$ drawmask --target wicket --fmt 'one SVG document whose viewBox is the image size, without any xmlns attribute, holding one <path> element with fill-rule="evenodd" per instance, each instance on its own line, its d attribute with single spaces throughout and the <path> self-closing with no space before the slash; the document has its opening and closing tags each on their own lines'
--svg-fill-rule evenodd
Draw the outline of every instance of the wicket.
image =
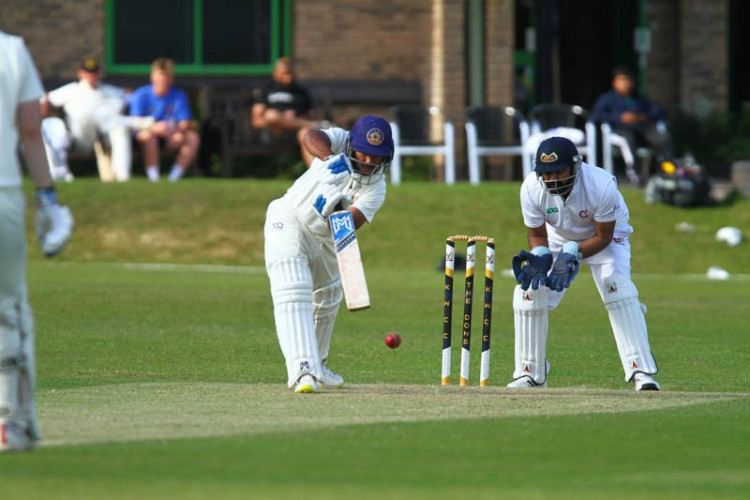
<svg viewBox="0 0 750 500">
<path fill-rule="evenodd" d="M 455 241 L 467 241 L 467 247 L 465 279 L 464 308 L 462 331 L 462 344 L 460 370 L 460 385 L 464 386 L 469 385 L 471 330 L 475 259 L 476 261 L 476 242 L 486 242 L 486 248 L 482 340 L 482 349 L 480 363 L 480 386 L 489 386 L 490 350 L 491 323 L 495 254 L 494 239 L 486 236 L 453 235 L 446 239 L 443 329 L 442 368 L 441 385 L 450 385 L 453 289 L 455 262 Z"/>
</svg>

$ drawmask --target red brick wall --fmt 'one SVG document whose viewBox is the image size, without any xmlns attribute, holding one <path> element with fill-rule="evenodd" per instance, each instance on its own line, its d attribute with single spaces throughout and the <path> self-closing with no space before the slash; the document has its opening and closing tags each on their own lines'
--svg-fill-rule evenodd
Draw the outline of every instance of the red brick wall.
<svg viewBox="0 0 750 500">
<path fill-rule="evenodd" d="M 61 80 L 74 79 L 80 59 L 89 56 L 102 59 L 104 54 L 104 0 L 34 0 L 2 0 L 0 7 L 0 30 L 23 36 L 43 78 Z"/>
</svg>

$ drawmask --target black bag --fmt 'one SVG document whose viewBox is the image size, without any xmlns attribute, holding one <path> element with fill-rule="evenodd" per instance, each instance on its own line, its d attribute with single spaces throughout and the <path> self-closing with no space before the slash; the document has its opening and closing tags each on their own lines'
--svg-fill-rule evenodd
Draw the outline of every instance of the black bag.
<svg viewBox="0 0 750 500">
<path fill-rule="evenodd" d="M 705 168 L 697 164 L 691 157 L 662 162 L 657 173 L 650 178 L 646 187 L 646 201 L 650 203 L 658 202 L 681 207 L 687 207 L 706 206 L 714 203 L 711 197 L 712 181 Z"/>
</svg>

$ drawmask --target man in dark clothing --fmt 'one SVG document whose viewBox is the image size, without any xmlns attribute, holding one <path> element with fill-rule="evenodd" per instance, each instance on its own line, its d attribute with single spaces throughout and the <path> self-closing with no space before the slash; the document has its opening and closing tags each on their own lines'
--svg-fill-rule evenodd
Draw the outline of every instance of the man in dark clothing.
<svg viewBox="0 0 750 500">
<path fill-rule="evenodd" d="M 295 82 L 292 64 L 290 58 L 279 58 L 276 62 L 272 76 L 273 80 L 263 89 L 259 91 L 252 109 L 252 123 L 255 128 L 262 129 L 268 129 L 273 137 L 281 137 L 287 134 L 292 134 L 296 136 L 297 142 L 301 144 L 301 139 L 308 130 L 318 127 L 319 123 L 315 119 L 312 100 L 307 90 Z M 309 158 L 303 147 L 301 151 L 307 166 L 313 160 Z"/>
<path fill-rule="evenodd" d="M 673 153 L 671 139 L 662 121 L 666 116 L 665 110 L 659 105 L 635 93 L 633 75 L 627 68 L 619 67 L 613 71 L 612 89 L 599 97 L 594 105 L 590 118 L 597 122 L 605 122 L 611 125 L 614 132 L 626 138 L 632 150 L 636 151 L 640 148 L 651 148 L 657 156 L 666 159 L 672 157 Z"/>
</svg>

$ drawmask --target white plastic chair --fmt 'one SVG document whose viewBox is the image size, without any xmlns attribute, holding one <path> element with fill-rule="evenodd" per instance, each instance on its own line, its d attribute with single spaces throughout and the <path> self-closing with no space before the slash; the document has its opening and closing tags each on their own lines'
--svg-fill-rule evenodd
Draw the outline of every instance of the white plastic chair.
<svg viewBox="0 0 750 500">
<path fill-rule="evenodd" d="M 524 154 L 524 147 L 529 137 L 529 125 L 519 110 L 510 106 L 473 106 L 466 109 L 466 120 L 467 148 L 469 168 L 469 179 L 471 184 L 476 185 L 480 183 L 480 156 L 521 156 L 524 172 L 531 171 L 529 155 Z"/>
<path fill-rule="evenodd" d="M 394 144 L 394 156 L 390 168 L 390 180 L 392 184 L 397 185 L 401 183 L 401 157 L 406 156 L 422 156 L 443 155 L 445 159 L 445 183 L 451 185 L 455 183 L 455 136 L 454 126 L 451 122 L 444 119 L 439 108 L 414 105 L 406 105 L 393 107 L 393 120 L 390 122 Z M 442 120 L 442 139 L 438 141 L 431 140 L 430 129 L 433 120 Z"/>
<path fill-rule="evenodd" d="M 566 137 L 576 144 L 580 154 L 584 156 L 588 163 L 594 163 L 596 158 L 597 142 L 596 125 L 588 120 L 588 110 L 577 105 L 546 103 L 535 106 L 530 112 L 531 126 L 531 134 L 526 146 L 527 155 L 531 158 L 529 170 L 524 172 L 524 176 L 528 175 L 533 169 L 533 158 L 536 153 L 536 147 L 545 139 L 552 136 L 561 136 Z"/>
</svg>

